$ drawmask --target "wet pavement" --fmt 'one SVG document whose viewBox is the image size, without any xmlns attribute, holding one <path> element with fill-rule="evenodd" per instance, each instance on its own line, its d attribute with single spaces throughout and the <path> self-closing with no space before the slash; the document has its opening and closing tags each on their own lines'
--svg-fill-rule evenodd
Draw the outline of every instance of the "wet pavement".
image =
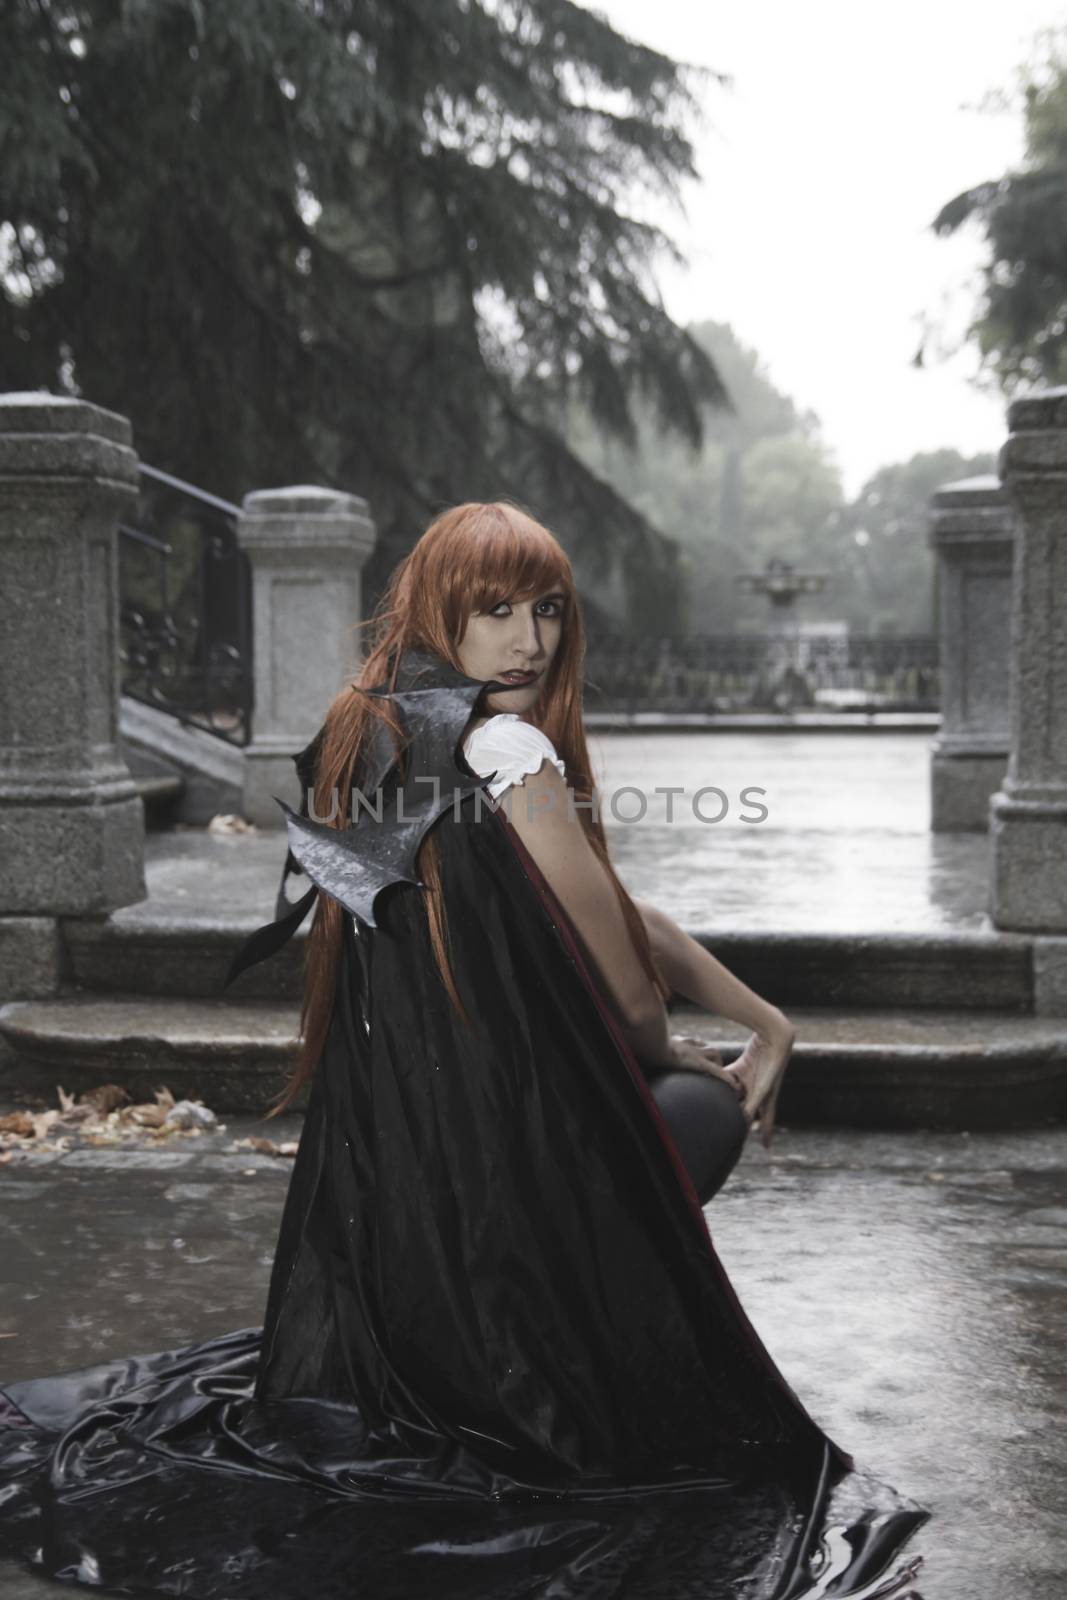
<svg viewBox="0 0 1067 1600">
<path fill-rule="evenodd" d="M 753 1141 L 707 1215 L 716 1246 L 756 1328 L 804 1404 L 857 1461 L 934 1511 L 912 1544 L 926 1559 L 917 1584 L 926 1600 L 1061 1600 L 1067 1592 L 1065 1341 L 1067 1334 L 1067 1127 L 1010 1134 L 937 1134 L 780 1126 L 770 1153 Z M 930 733 L 752 733 L 722 730 L 590 736 L 595 772 L 619 816 L 605 815 L 614 856 L 625 883 L 693 929 L 861 934 L 987 929 L 988 837 L 929 833 Z M 0 1169 L 0 1382 L 200 1340 L 261 1321 L 290 1160 L 230 1148 L 236 1138 L 295 1139 L 300 1119 L 227 1116 L 225 1130 L 155 1149 L 88 1148 L 9 1159 Z M 208 943 L 269 918 L 284 850 L 281 834 L 225 837 L 178 833 L 149 839 L 150 900 L 114 919 L 132 945 L 163 924 Z M 74 1591 L 0 1564 L 2 1600 L 33 1600 Z M 682 790 L 667 821 L 665 786 Z"/>
<path fill-rule="evenodd" d="M 687 928 L 707 930 L 837 933 L 939 933 L 988 929 L 989 840 L 987 835 L 930 833 L 930 732 L 762 733 L 697 730 L 665 733 L 589 734 L 589 746 L 614 861 L 630 892 L 653 901 Z M 116 912 L 112 923 L 131 942 L 150 928 L 186 929 L 211 940 L 270 920 L 285 851 L 282 833 L 219 835 L 190 830 L 148 836 L 146 872 L 150 898 Z M 291 896 L 303 886 L 299 877 L 288 888 Z M 670 801 L 664 789 L 682 790 Z"/>
<path fill-rule="evenodd" d="M 715 731 L 589 735 L 594 774 L 604 793 L 603 816 L 615 865 L 631 893 L 651 900 L 687 928 L 714 931 L 935 933 L 989 928 L 989 835 L 930 833 L 930 769 L 932 738 L 929 732 L 816 732 L 763 734 Z M 669 800 L 667 788 L 684 791 Z"/>
<path fill-rule="evenodd" d="M 827 1431 L 866 1467 L 935 1512 L 913 1543 L 926 1558 L 918 1584 L 926 1600 L 1059 1600 L 1067 1590 L 1067 1524 L 1062 1511 L 1067 1445 L 1063 1352 L 1067 1326 L 1067 1128 L 1009 1135 L 882 1133 L 779 1126 L 770 1152 L 751 1140 L 729 1182 L 706 1212 L 717 1248 L 755 1326 L 797 1393 Z M 223 1130 L 154 1150 L 85 1148 L 51 1155 L 14 1155 L 0 1170 L 3 1283 L 0 1304 L 0 1380 L 57 1371 L 124 1353 L 147 1353 L 260 1323 L 290 1161 L 229 1148 L 234 1140 L 257 1134 L 280 1142 L 298 1135 L 299 1119 L 229 1117 Z M 3 1600 L 34 1600 L 72 1590 L 0 1564 Z"/>
</svg>

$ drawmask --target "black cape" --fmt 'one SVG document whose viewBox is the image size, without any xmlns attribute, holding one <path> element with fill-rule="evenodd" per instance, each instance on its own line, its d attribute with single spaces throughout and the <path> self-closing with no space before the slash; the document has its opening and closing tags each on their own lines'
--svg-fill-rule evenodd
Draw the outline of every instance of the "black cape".
<svg viewBox="0 0 1067 1600">
<path fill-rule="evenodd" d="M 649 1089 L 582 954 L 573 926 L 512 827 L 462 759 L 462 728 L 483 686 L 409 651 L 396 684 L 431 691 L 406 707 L 411 744 L 386 775 L 382 824 L 367 815 L 331 845 L 313 819 L 289 813 L 290 869 L 307 869 L 315 891 L 348 903 L 336 1008 L 314 1079 L 280 1226 L 263 1325 L 174 1350 L 118 1358 L 0 1388 L 0 1550 L 42 1573 L 112 1592 L 184 1595 L 210 1600 L 710 1600 L 794 1600 L 818 1594 L 900 1596 L 919 1562 L 894 1566 L 903 1544 L 930 1513 L 864 1471 L 807 1414 L 749 1322 L 717 1256 L 695 1191 Z M 411 852 L 431 826 L 438 846 L 454 979 L 470 1021 L 459 1019 L 438 974 Z M 409 823 L 389 823 L 388 799 L 422 772 L 447 776 L 454 759 L 456 786 Z M 277 946 L 299 918 L 286 914 L 252 940 L 246 960 Z M 396 835 L 360 841 L 364 824 Z"/>
</svg>

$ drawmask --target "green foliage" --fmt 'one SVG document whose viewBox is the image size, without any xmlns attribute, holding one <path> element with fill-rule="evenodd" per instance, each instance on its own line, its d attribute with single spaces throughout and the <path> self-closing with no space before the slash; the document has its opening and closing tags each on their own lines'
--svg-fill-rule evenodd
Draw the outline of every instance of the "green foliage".
<svg viewBox="0 0 1067 1600">
<path fill-rule="evenodd" d="M 1021 388 L 1067 383 L 1067 71 L 1063 37 L 1049 30 L 1042 37 L 1042 55 L 1019 73 L 1026 151 L 1021 168 L 963 191 L 945 204 L 932 223 L 935 231 L 948 235 L 970 221 L 983 230 L 989 250 L 983 272 L 982 303 L 967 332 L 976 341 L 988 371 L 1006 396 Z"/>
<path fill-rule="evenodd" d="M 513 497 L 545 519 L 592 575 L 619 563 L 651 626 L 675 611 L 680 576 L 675 545 L 567 447 L 556 421 L 573 400 L 614 437 L 633 438 L 635 401 L 696 444 L 704 408 L 725 398 L 719 374 L 703 347 L 665 315 L 650 276 L 669 238 L 626 214 L 627 200 L 642 189 L 671 194 L 695 169 L 682 121 L 695 110 L 691 70 L 616 33 L 598 14 L 562 0 L 279 0 L 8 0 L 0 75 L 0 384 L 71 391 L 131 416 L 142 457 L 233 499 L 252 488 L 316 480 L 367 496 L 381 534 L 368 575 L 369 600 L 433 514 L 458 500 Z"/>
</svg>

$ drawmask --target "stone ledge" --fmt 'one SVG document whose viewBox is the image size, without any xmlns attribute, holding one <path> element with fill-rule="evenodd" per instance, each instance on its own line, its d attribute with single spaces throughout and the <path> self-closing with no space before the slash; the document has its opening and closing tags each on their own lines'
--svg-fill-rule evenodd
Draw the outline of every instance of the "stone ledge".
<svg viewBox="0 0 1067 1600">
<path fill-rule="evenodd" d="M 968 1011 L 850 1011 L 792 1007 L 788 1013 L 798 1032 L 779 1098 L 779 1121 L 863 1127 L 975 1130 L 1033 1127 L 1067 1120 L 1067 1017 L 1060 1019 Z M 737 1056 L 750 1031 L 688 1007 L 671 1011 L 671 1031 L 699 1036 L 721 1050 L 726 1064 Z"/>
<path fill-rule="evenodd" d="M 244 772 L 243 750 L 197 728 L 184 725 L 162 711 L 123 695 L 120 700 L 120 732 L 124 749 L 136 778 L 139 771 L 172 772 L 183 780 L 183 789 L 175 811 L 175 818 L 187 824 L 205 825 L 216 813 L 240 812 Z"/>
<path fill-rule="evenodd" d="M 0 1036 L 17 1058 L 5 1076 L 8 1086 L 52 1095 L 56 1082 L 73 1094 L 107 1081 L 123 1085 L 138 1099 L 151 1099 L 156 1089 L 165 1085 L 177 1098 L 199 1098 L 215 1111 L 242 1109 L 266 1111 L 286 1080 L 294 1060 L 298 1021 L 297 1007 L 276 1004 L 127 997 L 104 998 L 88 995 L 45 1001 L 14 1002 L 0 1009 Z"/>
<path fill-rule="evenodd" d="M 126 416 L 77 397 L 51 394 L 48 390 L 0 393 L 0 431 L 7 433 L 23 433 L 29 430 L 38 433 L 67 435 L 76 433 L 91 434 L 127 446 L 132 443 L 132 424 Z"/>
<path fill-rule="evenodd" d="M 1035 936 L 1033 944 L 1034 988 L 1034 1009 L 1037 1016 L 1064 1017 L 1067 1026 L 1067 936 Z"/>
<path fill-rule="evenodd" d="M 1067 1020 L 972 1012 L 852 1011 L 793 1008 L 797 1040 L 781 1094 L 779 1119 L 784 1123 L 893 1128 L 972 1129 L 1038 1126 L 1067 1118 Z M 57 1081 L 70 1093 L 104 1081 L 121 1083 L 144 1099 L 165 1083 L 177 1097 L 200 1098 L 216 1112 L 245 1109 L 267 1111 L 293 1061 L 297 1022 L 295 1006 L 86 996 L 12 1004 L 0 1009 L 0 1035 L 16 1053 L 24 1078 L 17 1086 L 53 1091 Z M 748 1030 L 689 1008 L 671 1013 L 672 1031 L 704 1037 L 732 1059 L 748 1037 Z"/>
<path fill-rule="evenodd" d="M 804 931 L 776 933 L 694 928 L 689 931 L 747 984 L 785 1008 L 804 1003 L 858 1007 L 960 1007 L 1029 1014 L 1032 1006 L 1030 938 L 1017 934 L 927 933 L 833 934 Z M 64 920 L 63 929 L 74 981 L 96 991 L 218 998 L 231 957 L 251 932 L 272 919 L 276 869 L 269 875 L 263 873 L 262 909 L 253 914 L 235 892 L 228 912 L 225 902 L 190 905 L 190 896 L 179 898 L 177 877 L 169 900 L 159 894 L 106 918 Z M 301 994 L 309 917 L 277 955 L 244 973 L 226 993 L 236 999 L 258 997 L 297 1000 Z M 308 889 L 306 877 L 291 877 L 286 894 L 292 903 Z"/>
</svg>

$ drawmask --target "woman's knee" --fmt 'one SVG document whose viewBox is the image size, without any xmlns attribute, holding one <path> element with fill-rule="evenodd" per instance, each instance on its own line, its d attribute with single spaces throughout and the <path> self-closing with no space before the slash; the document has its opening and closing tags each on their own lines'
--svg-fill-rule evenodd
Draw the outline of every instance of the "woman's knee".
<svg viewBox="0 0 1067 1600">
<path fill-rule="evenodd" d="M 706 1202 L 722 1185 L 740 1156 L 749 1129 L 735 1089 L 728 1083 L 711 1075 L 669 1069 L 651 1082 L 652 1091 L 702 1203 Z"/>
<path fill-rule="evenodd" d="M 725 1182 L 739 1159 L 747 1137 L 749 1126 L 736 1091 L 731 1085 L 719 1079 L 706 1080 L 716 1086 L 711 1120 L 715 1136 L 713 1145 L 708 1151 L 697 1189 L 702 1204 L 706 1204 Z"/>
</svg>

